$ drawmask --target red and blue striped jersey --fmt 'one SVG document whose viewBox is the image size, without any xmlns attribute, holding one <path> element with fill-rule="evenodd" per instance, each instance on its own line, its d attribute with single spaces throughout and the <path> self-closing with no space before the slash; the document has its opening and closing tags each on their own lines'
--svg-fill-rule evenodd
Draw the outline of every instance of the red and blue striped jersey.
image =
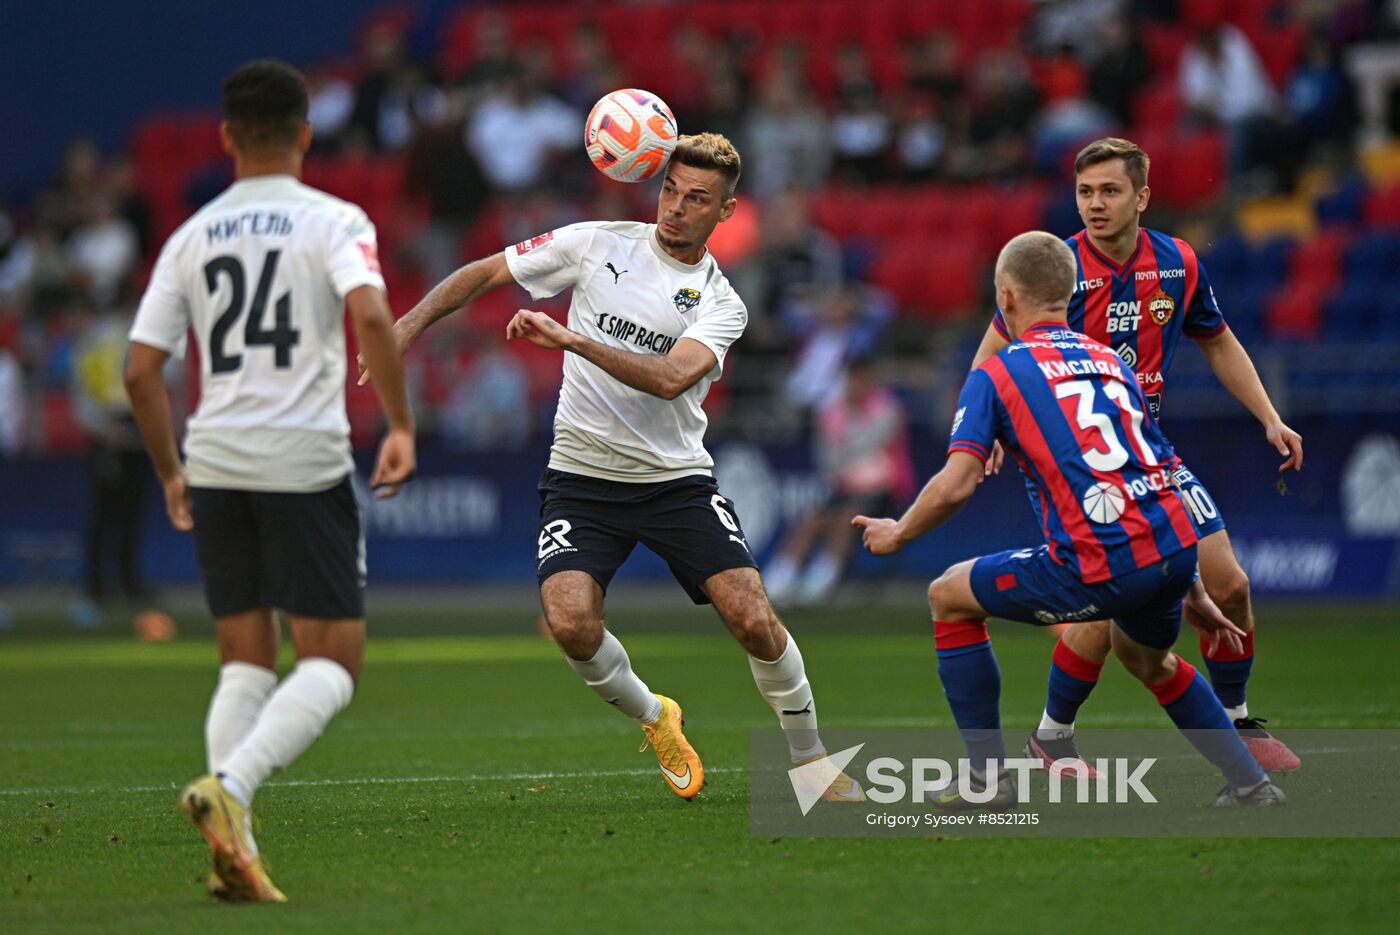
<svg viewBox="0 0 1400 935">
<path fill-rule="evenodd" d="M 1016 461 L 1027 481 L 1031 502 L 1054 560 L 1071 569 L 1087 584 L 1104 581 L 1151 565 L 1197 542 L 1197 535 L 1171 475 L 1180 462 L 1154 419 L 1145 417 L 1147 399 L 1133 372 L 1111 349 L 1058 323 L 1039 323 L 970 374 L 959 400 L 948 452 L 965 451 L 985 461 L 996 439 Z"/>
<path fill-rule="evenodd" d="M 1075 254 L 1078 267 L 1077 285 L 1068 306 L 1069 327 L 1112 349 L 1135 370 L 1155 416 L 1159 413 L 1165 378 L 1183 334 L 1194 339 L 1209 339 L 1227 328 L 1204 269 L 1190 246 L 1182 240 L 1142 227 L 1135 252 L 1122 266 L 1114 263 L 1095 248 L 1084 230 L 1065 241 Z M 1008 341 L 1012 339 L 999 308 L 993 318 L 994 327 Z"/>
</svg>

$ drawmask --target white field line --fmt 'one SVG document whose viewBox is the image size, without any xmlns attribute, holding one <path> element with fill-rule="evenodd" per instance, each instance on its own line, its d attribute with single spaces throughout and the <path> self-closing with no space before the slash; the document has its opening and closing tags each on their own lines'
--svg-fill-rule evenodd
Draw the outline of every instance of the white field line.
<svg viewBox="0 0 1400 935">
<path fill-rule="evenodd" d="M 657 774 L 655 769 L 617 770 L 552 771 L 524 773 L 473 774 L 391 777 L 368 777 L 335 779 L 279 780 L 265 783 L 266 788 L 396 785 L 506 781 L 609 778 L 651 776 Z M 0 789 L 0 796 L 51 796 L 109 793 L 117 794 L 136 793 L 177 792 L 184 786 L 172 784 L 102 787 L 63 787 Z M 747 771 L 741 767 L 717 767 L 704 770 L 708 774 L 736 773 Z"/>
<path fill-rule="evenodd" d="M 594 770 L 386 777 L 337 778 L 269 781 L 266 786 L 285 788 L 310 788 L 352 786 L 384 786 L 453 783 L 645 777 L 655 775 L 655 769 L 630 769 L 626 770 Z M 0 789 L 0 797 L 110 794 L 175 793 L 183 787 L 179 784 L 171 784 L 103 787 L 61 787 Z M 1366 752 L 1353 747 L 1320 747 L 1316 748 L 1301 748 L 1296 751 L 1300 756 L 1351 754 Z M 707 767 L 708 774 L 744 773 L 748 771 L 746 767 Z M 1185 759 L 1199 757 L 1197 753 L 1182 753 L 1161 757 L 1157 759 Z"/>
</svg>

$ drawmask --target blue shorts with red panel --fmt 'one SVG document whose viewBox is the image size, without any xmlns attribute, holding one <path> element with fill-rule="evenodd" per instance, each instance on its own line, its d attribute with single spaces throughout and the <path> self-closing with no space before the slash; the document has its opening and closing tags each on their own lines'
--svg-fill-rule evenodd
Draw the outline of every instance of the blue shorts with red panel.
<svg viewBox="0 0 1400 935">
<path fill-rule="evenodd" d="M 975 597 L 991 616 L 1038 625 L 1049 625 L 1111 618 L 1134 641 L 1154 648 L 1169 649 L 1175 642 L 1180 628 L 1182 600 L 1196 577 L 1197 550 L 1194 544 L 1145 568 L 1098 583 L 1086 585 L 1074 572 L 1052 560 L 1046 545 L 1037 548 L 1005 551 L 976 559 L 971 570 L 971 586 Z"/>
<path fill-rule="evenodd" d="M 1199 539 L 1203 539 L 1226 528 L 1225 522 L 1212 498 L 1200 480 L 1184 464 L 1175 470 L 1174 475 L 1182 501 L 1186 505 Z"/>
</svg>

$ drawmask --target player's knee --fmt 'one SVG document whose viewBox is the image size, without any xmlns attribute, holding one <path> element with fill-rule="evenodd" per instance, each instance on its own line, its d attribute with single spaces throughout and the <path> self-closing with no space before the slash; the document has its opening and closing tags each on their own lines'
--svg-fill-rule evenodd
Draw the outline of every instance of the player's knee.
<svg viewBox="0 0 1400 935">
<path fill-rule="evenodd" d="M 780 626 L 778 619 L 766 602 L 763 606 L 755 605 L 731 616 L 728 623 L 731 630 L 742 645 L 752 654 L 756 649 L 763 650 L 773 641 L 775 632 Z"/>
<path fill-rule="evenodd" d="M 1159 683 L 1171 677 L 1175 670 L 1174 658 L 1170 652 L 1156 653 L 1140 649 L 1136 651 L 1119 651 L 1118 656 L 1126 670 L 1136 679 L 1146 685 Z"/>
<path fill-rule="evenodd" d="M 602 622 L 583 608 L 554 607 L 546 608 L 545 617 L 552 636 L 571 658 L 590 658 L 601 640 Z"/>
<path fill-rule="evenodd" d="M 953 604 L 953 577 L 950 570 L 944 573 L 930 584 L 927 592 L 930 609 L 936 619 L 946 619 L 950 614 L 950 609 Z"/>
<path fill-rule="evenodd" d="M 1221 580 L 1210 582 L 1207 587 L 1207 591 L 1212 599 L 1231 620 L 1238 622 L 1237 617 L 1247 616 L 1250 600 L 1250 583 L 1247 573 L 1237 566 Z"/>
</svg>

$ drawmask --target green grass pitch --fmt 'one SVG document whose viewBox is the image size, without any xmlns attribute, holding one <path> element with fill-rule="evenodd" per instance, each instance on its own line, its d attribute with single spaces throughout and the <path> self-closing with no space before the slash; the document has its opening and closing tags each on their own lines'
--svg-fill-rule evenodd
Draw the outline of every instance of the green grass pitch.
<svg viewBox="0 0 1400 935">
<path fill-rule="evenodd" d="M 371 644 L 360 695 L 309 754 L 259 793 L 260 843 L 289 902 L 286 906 L 227 906 L 203 896 L 207 849 L 175 808 L 179 787 L 202 769 L 202 721 L 216 663 L 207 625 L 191 616 L 178 642 L 151 646 L 112 636 L 78 637 L 38 622 L 0 636 L 0 932 L 500 932 L 1111 931 L 1394 931 L 1400 840 L 1023 840 L 755 839 L 749 835 L 745 773 L 749 730 L 773 726 L 739 650 L 708 611 L 680 609 L 678 601 L 656 609 L 618 610 L 610 620 L 644 679 L 684 704 L 688 735 L 707 763 L 708 786 L 696 802 L 684 803 L 666 790 L 635 726 L 599 702 L 533 630 L 531 603 L 509 613 L 382 610 L 371 618 Z M 1273 604 L 1264 606 L 1250 706 L 1279 725 L 1303 727 L 1400 727 L 1400 687 L 1394 679 L 1396 605 Z M 787 615 L 802 644 L 824 726 L 951 725 L 936 677 L 931 638 L 913 586 L 909 605 Z M 993 630 L 1004 673 L 1003 714 L 1010 744 L 1039 716 L 1051 637 L 1042 631 L 999 623 Z M 1112 664 L 1080 723 L 1163 727 L 1151 697 Z"/>
</svg>

